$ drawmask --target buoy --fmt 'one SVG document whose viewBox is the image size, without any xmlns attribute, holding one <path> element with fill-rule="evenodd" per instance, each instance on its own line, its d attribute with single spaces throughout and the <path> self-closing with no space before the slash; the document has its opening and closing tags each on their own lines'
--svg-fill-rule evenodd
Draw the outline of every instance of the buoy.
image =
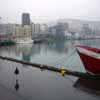
<svg viewBox="0 0 100 100">
<path fill-rule="evenodd" d="M 63 77 L 66 75 L 66 70 L 63 68 L 61 68 L 61 72 L 60 72 Z"/>
<path fill-rule="evenodd" d="M 17 75 L 19 74 L 19 71 L 17 67 L 16 68 L 14 73 Z"/>
</svg>

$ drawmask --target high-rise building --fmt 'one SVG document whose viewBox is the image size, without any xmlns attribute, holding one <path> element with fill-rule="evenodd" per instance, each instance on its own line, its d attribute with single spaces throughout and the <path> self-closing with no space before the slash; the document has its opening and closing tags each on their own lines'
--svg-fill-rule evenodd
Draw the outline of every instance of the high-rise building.
<svg viewBox="0 0 100 100">
<path fill-rule="evenodd" d="M 26 25 L 30 25 L 30 14 L 28 13 L 23 13 L 22 16 L 22 26 Z"/>
</svg>

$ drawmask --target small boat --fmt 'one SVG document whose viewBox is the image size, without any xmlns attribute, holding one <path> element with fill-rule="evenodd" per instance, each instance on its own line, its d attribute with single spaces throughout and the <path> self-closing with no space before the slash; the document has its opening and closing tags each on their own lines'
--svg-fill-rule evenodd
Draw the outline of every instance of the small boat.
<svg viewBox="0 0 100 100">
<path fill-rule="evenodd" d="M 30 38 L 21 38 L 23 39 L 18 39 L 17 38 L 16 43 L 21 44 L 33 44 L 35 42 Z"/>
<path fill-rule="evenodd" d="M 15 44 L 16 43 L 10 40 L 6 40 L 4 41 L 0 41 L 0 46 L 10 46 Z"/>
<path fill-rule="evenodd" d="M 95 75 L 93 74 L 100 75 L 100 49 L 96 48 L 89 47 L 87 46 L 77 45 L 76 48 L 77 51 L 84 66 L 86 70 L 89 74 L 92 74 Z"/>
<path fill-rule="evenodd" d="M 0 46 L 10 46 L 15 44 L 15 42 L 8 37 L 7 34 L 0 34 Z"/>
</svg>

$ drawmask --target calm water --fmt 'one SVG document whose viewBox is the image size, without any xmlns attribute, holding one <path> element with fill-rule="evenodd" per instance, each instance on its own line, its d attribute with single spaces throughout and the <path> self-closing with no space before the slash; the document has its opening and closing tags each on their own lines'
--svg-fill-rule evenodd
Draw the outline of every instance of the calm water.
<svg viewBox="0 0 100 100">
<path fill-rule="evenodd" d="M 100 82 L 99 81 L 89 80 L 82 80 L 75 77 L 70 76 L 62 77 L 60 74 L 52 72 L 46 71 L 41 72 L 40 69 L 33 68 L 29 66 L 24 65 L 1 60 L 0 61 L 0 97 L 4 100 L 51 100 L 67 100 L 65 99 L 74 100 L 89 100 L 87 99 L 95 100 L 99 100 L 100 96 L 100 85 L 99 87 Z M 76 43 L 77 44 L 80 44 L 87 45 L 100 48 L 100 40 L 91 40 L 71 41 L 65 40 L 67 41 L 56 41 L 47 43 L 28 45 L 18 45 L 10 47 L 1 47 L 0 50 L 0 55 L 14 58 L 29 62 L 45 64 L 50 65 L 57 67 L 62 67 L 62 66 L 69 69 L 79 71 L 85 71 L 81 61 L 74 47 Z M 14 72 L 17 66 L 20 72 L 19 75 L 15 75 Z M 91 85 L 92 83 L 91 87 L 87 87 Z"/>
</svg>

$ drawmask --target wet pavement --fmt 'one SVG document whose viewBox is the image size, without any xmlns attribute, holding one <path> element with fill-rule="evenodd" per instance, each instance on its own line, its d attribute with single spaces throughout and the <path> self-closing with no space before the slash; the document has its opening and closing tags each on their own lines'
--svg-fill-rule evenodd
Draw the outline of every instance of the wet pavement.
<svg viewBox="0 0 100 100">
<path fill-rule="evenodd" d="M 95 87 L 96 84 L 99 84 L 95 82 L 95 85 L 94 82 L 92 86 L 88 88 L 89 87 L 85 84 L 84 86 L 84 80 L 80 81 L 79 79 L 75 77 L 69 76 L 62 77 L 60 74 L 53 72 L 44 70 L 44 71 L 39 70 L 41 69 L 33 68 L 34 67 L 24 65 L 11 62 L 0 60 L 0 99 L 3 100 L 68 100 L 90 100 L 88 99 L 95 100 L 99 100 L 100 96 L 100 86 L 98 86 L 98 89 L 96 88 Z M 15 74 L 16 66 L 19 72 L 18 74 Z M 92 82 L 89 83 L 89 81 L 87 82 L 90 84 L 92 84 Z M 85 81 L 87 81 L 86 79 Z"/>
</svg>

